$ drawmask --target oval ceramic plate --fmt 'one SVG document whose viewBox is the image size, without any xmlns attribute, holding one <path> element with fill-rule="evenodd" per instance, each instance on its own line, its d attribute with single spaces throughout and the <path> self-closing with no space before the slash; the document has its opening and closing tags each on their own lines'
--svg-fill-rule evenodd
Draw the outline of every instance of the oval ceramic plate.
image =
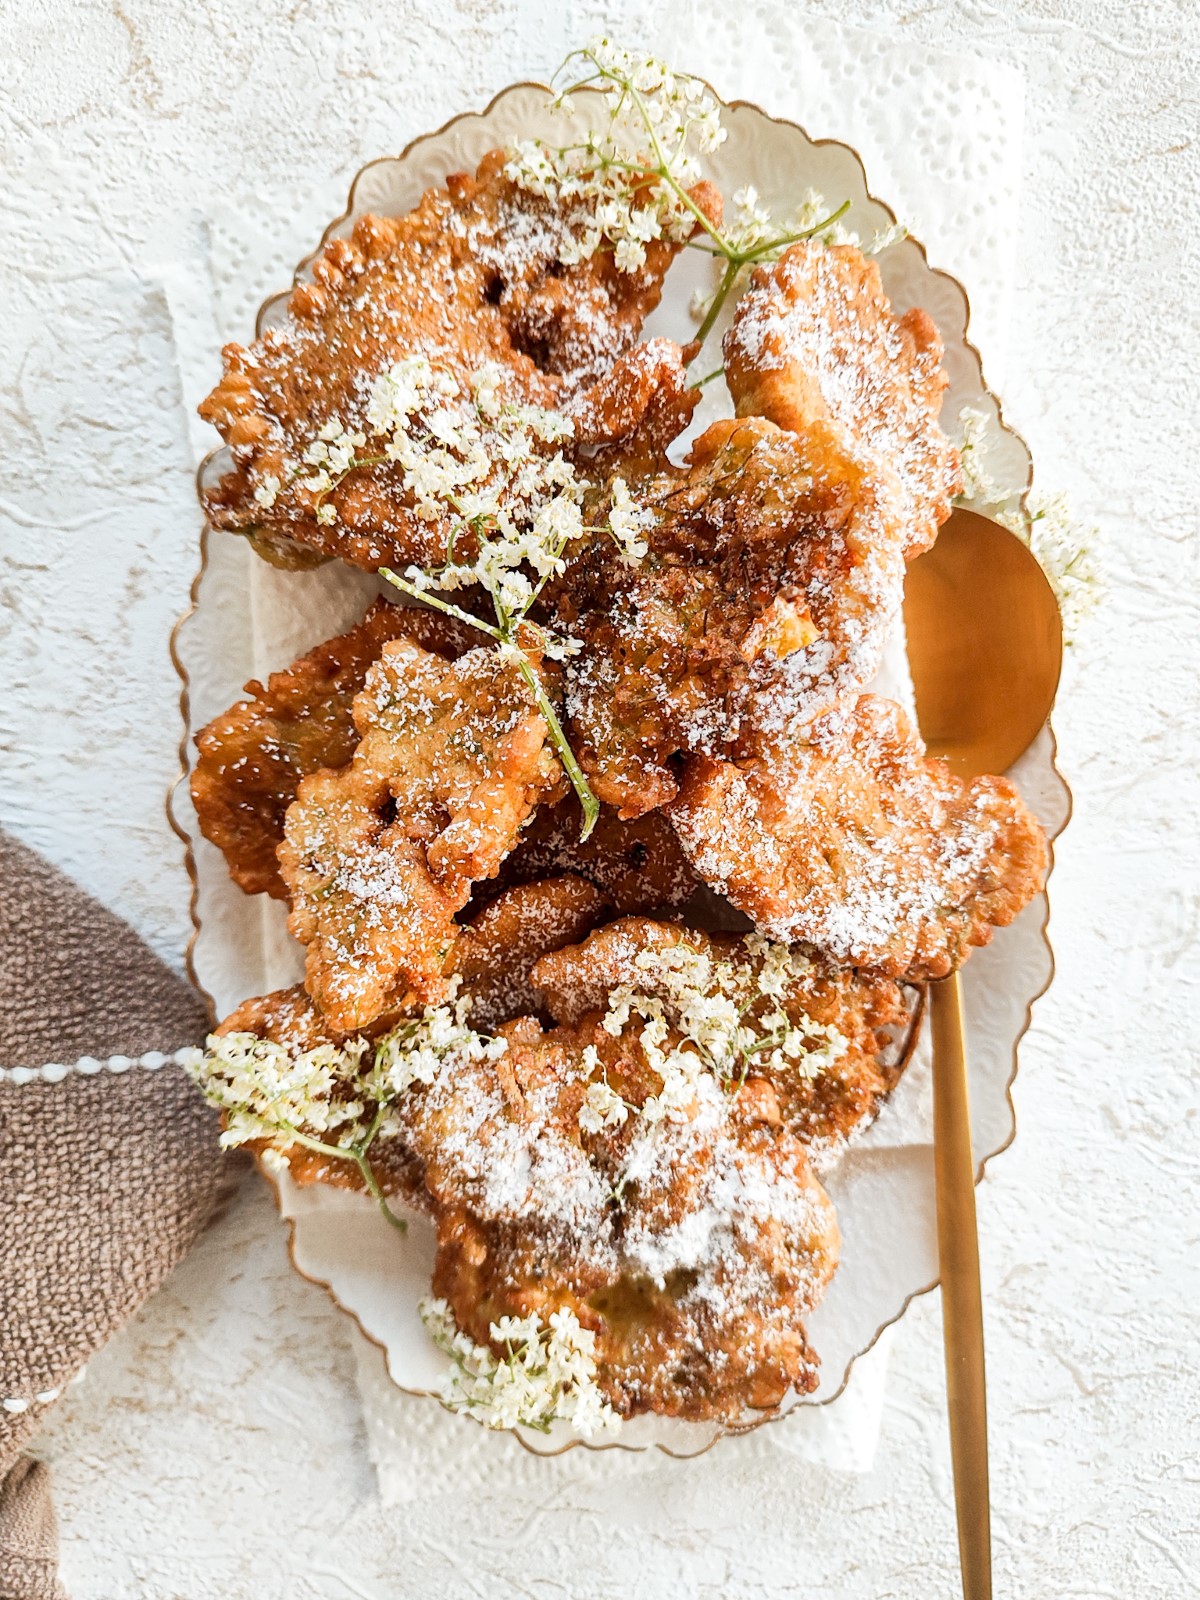
<svg viewBox="0 0 1200 1600">
<path fill-rule="evenodd" d="M 807 1326 L 823 1362 L 820 1387 L 796 1404 L 823 1404 L 841 1392 L 851 1367 L 915 1296 L 935 1286 L 937 1271 L 927 1053 L 919 1045 L 901 1084 L 875 1123 L 824 1176 L 844 1234 L 841 1263 L 828 1295 Z M 175 660 L 184 684 L 185 768 L 194 732 L 238 696 L 246 679 L 276 669 L 355 620 L 377 580 L 332 564 L 307 573 L 276 572 L 255 558 L 244 540 L 216 534 L 206 537 L 192 610 L 176 630 Z M 284 1177 L 277 1190 L 281 1213 L 291 1222 L 293 1260 L 301 1273 L 322 1284 L 385 1352 L 392 1381 L 408 1391 L 430 1394 L 445 1363 L 421 1325 L 416 1304 L 428 1292 L 433 1256 L 432 1231 L 420 1218 L 400 1237 L 361 1194 L 318 1187 L 300 1189 Z M 1054 964 L 1046 932 L 1048 905 L 1044 894 L 963 969 L 971 1056 L 972 1128 L 979 1167 L 1010 1143 L 1016 1129 L 1009 1091 L 1031 1007 L 1050 981 Z M 173 819 L 187 846 L 194 888 L 191 973 L 220 1016 L 249 994 L 296 981 L 303 965 L 286 932 L 282 905 L 242 895 L 230 882 L 220 855 L 200 838 L 183 781 L 172 796 Z M 784 215 L 810 187 L 835 205 L 851 200 L 845 224 L 866 239 L 895 219 L 869 191 L 860 157 L 845 144 L 811 139 L 802 129 L 740 101 L 723 111 L 729 137 L 707 168 L 726 196 L 748 183 Z M 525 84 L 503 91 L 483 113 L 465 115 L 411 145 L 401 156 L 369 163 L 353 183 L 347 211 L 326 230 L 323 242 L 348 232 L 364 212 L 403 213 L 451 171 L 471 169 L 495 146 L 551 132 L 545 88 Z M 967 336 L 969 300 L 958 282 L 930 267 L 921 244 L 906 238 L 879 258 L 885 285 L 895 307 L 924 306 L 942 330 L 950 385 L 942 417 L 951 435 L 964 406 L 984 413 L 991 473 L 1011 494 L 1024 495 L 1032 476 L 1028 449 L 1005 424 Z M 1069 816 L 1069 793 L 1056 768 L 1049 725 L 1011 774 L 1053 839 Z M 707 284 L 711 258 L 686 251 L 668 276 L 663 301 L 646 328 L 684 342 L 694 334 L 688 306 L 694 288 Z M 675 1454 L 698 1454 L 728 1429 L 643 1417 L 625 1425 L 615 1448 L 660 1448 Z M 893 644 L 880 687 L 908 699 L 903 642 Z M 532 1449 L 550 1453 L 572 1443 L 570 1434 L 517 1432 Z M 693 429 L 729 409 L 727 397 L 709 384 Z M 261 307 L 259 332 L 286 315 L 286 290 Z M 719 365 L 720 326 L 710 336 L 711 369 Z M 581 117 L 594 102 L 580 95 Z"/>
</svg>

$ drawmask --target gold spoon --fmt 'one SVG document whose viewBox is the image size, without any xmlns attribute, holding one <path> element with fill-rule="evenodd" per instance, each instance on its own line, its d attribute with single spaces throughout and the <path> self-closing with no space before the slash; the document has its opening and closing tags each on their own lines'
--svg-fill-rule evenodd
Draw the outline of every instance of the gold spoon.
<svg viewBox="0 0 1200 1600">
<path fill-rule="evenodd" d="M 964 779 L 1007 770 L 1038 736 L 1053 706 L 1061 669 L 1062 629 L 1058 603 L 1036 558 L 1011 531 L 977 513 L 958 508 L 943 527 L 933 548 L 909 566 L 904 606 L 909 658 L 920 730 L 931 755 L 942 757 Z M 991 1555 L 984 1347 L 966 1054 L 958 973 L 929 986 L 933 1051 L 935 1174 L 947 1389 L 963 1600 L 992 1600 Z"/>
</svg>

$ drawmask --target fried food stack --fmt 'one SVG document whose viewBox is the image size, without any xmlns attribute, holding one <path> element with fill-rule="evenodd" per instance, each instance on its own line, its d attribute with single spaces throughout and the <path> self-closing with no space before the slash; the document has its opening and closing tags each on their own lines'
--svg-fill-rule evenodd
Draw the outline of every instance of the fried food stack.
<svg viewBox="0 0 1200 1600">
<path fill-rule="evenodd" d="M 260 684 L 200 733 L 192 789 L 201 826 L 243 890 L 284 899 L 307 961 L 304 986 L 247 1002 L 219 1029 L 299 1051 L 371 1047 L 446 1000 L 468 1001 L 470 1027 L 504 1044 L 446 1056 L 399 1095 L 371 1155 L 378 1186 L 432 1217 L 438 1238 L 434 1287 L 464 1335 L 500 1355 L 496 1323 L 569 1311 L 594 1338 L 596 1384 L 614 1412 L 733 1419 L 816 1385 L 818 1364 L 803 1327 L 837 1265 L 838 1226 L 819 1178 L 892 1088 L 914 986 L 947 974 L 1017 914 L 1044 882 L 1046 840 L 1012 784 L 999 776 L 965 784 L 930 759 L 901 708 L 866 692 L 901 603 L 905 563 L 932 543 L 959 487 L 957 456 L 937 425 L 945 379 L 937 330 L 923 311 L 894 315 L 874 264 L 851 247 L 801 243 L 755 273 L 724 342 L 734 415 L 702 432 L 679 465 L 666 454 L 696 405 L 681 348 L 639 336 L 674 249 L 654 243 L 638 273 L 618 273 L 604 253 L 564 263 L 551 204 L 515 188 L 496 153 L 400 218 L 367 217 L 327 249 L 291 301 L 289 321 L 248 348 L 227 347 L 224 378 L 202 408 L 230 446 L 227 469 L 206 496 L 213 524 L 248 535 L 277 564 L 437 565 L 447 559 L 450 524 L 421 512 L 395 460 L 347 472 L 321 492 L 300 474 L 317 418 L 359 426 L 372 379 L 414 353 L 459 382 L 486 361 L 501 365 L 521 397 L 571 419 L 570 458 L 600 524 L 616 488 L 650 514 L 641 560 L 589 537 L 545 587 L 536 616 L 575 647 L 560 660 L 528 657 L 603 810 L 591 836 L 526 678 L 469 623 L 380 598 L 356 626 Z M 294 1144 L 284 1152 L 295 1180 L 361 1185 L 359 1168 Z M 727 1068 L 692 1071 L 731 1036 L 730 1006 L 743 1033 Z"/>
</svg>

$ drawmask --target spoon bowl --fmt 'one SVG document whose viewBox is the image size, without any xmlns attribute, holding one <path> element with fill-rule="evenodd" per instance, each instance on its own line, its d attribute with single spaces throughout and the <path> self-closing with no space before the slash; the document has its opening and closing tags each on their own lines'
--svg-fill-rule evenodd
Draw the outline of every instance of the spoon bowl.
<svg viewBox="0 0 1200 1600">
<path fill-rule="evenodd" d="M 1063 638 L 1058 602 L 1036 557 L 1009 529 L 974 511 L 959 508 L 943 526 L 933 547 L 908 567 L 904 605 L 909 660 L 921 734 L 931 755 L 944 758 L 959 777 L 1005 772 L 1035 739 L 1052 710 L 1061 671 Z"/>
</svg>

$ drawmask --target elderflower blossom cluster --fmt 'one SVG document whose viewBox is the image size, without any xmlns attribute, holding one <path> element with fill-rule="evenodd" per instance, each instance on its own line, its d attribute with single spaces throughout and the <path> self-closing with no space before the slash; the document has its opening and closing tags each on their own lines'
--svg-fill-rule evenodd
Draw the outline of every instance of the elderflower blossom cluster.
<svg viewBox="0 0 1200 1600">
<path fill-rule="evenodd" d="M 277 499 L 281 486 L 280 478 L 276 474 L 266 473 L 254 490 L 254 500 L 262 509 L 269 509 L 273 507 Z"/>
<path fill-rule="evenodd" d="M 1077 523 L 1063 494 L 1043 495 L 1031 490 L 1022 509 L 1020 494 L 1005 490 L 992 475 L 989 463 L 989 420 L 985 412 L 965 407 L 960 413 L 961 442 L 959 447 L 963 484 L 962 501 L 982 509 L 1015 534 L 1033 551 L 1059 601 L 1065 638 L 1070 642 L 1083 622 L 1099 607 L 1106 588 L 1094 549 L 1099 530 L 1083 528 Z"/>
<path fill-rule="evenodd" d="M 244 1031 L 210 1036 L 205 1051 L 192 1051 L 184 1063 L 209 1102 L 222 1112 L 221 1145 L 229 1147 L 265 1140 L 280 1154 L 302 1139 L 348 1151 L 367 1138 L 373 1126 L 379 1132 L 376 1114 L 416 1082 L 429 1083 L 447 1060 L 494 1060 L 505 1052 L 505 1040 L 481 1035 L 465 1025 L 470 1001 L 452 997 L 449 1003 L 425 1008 L 421 1016 L 401 1023 L 373 1044 L 358 1036 L 338 1045 L 327 1043 L 303 1050 Z"/>
<path fill-rule="evenodd" d="M 753 185 L 747 185 L 733 193 L 733 219 L 725 228 L 724 237 L 738 255 L 754 251 L 757 260 L 775 260 L 790 241 L 799 236 L 814 239 L 825 246 L 843 244 L 858 247 L 867 255 L 876 255 L 908 236 L 905 224 L 896 223 L 877 231 L 865 245 L 859 233 L 845 227 L 840 217 L 832 214 L 829 203 L 821 193 L 810 187 L 803 194 L 797 206 L 782 220 L 776 219 Z"/>
<path fill-rule="evenodd" d="M 468 1412 L 490 1428 L 505 1429 L 523 1425 L 547 1432 L 554 1421 L 565 1420 L 582 1436 L 618 1429 L 621 1419 L 604 1399 L 596 1381 L 595 1338 L 568 1308 L 551 1313 L 546 1326 L 536 1314 L 523 1318 L 505 1316 L 490 1325 L 491 1338 L 506 1349 L 503 1357 L 476 1343 L 458 1329 L 446 1300 L 426 1298 L 419 1305 L 420 1314 L 435 1343 L 451 1358 L 452 1366 L 442 1379 L 439 1396 L 452 1410 Z"/>
<path fill-rule="evenodd" d="M 717 150 L 726 138 L 717 101 L 697 78 L 674 73 L 657 58 L 636 55 L 601 36 L 570 57 L 564 67 L 578 65 L 582 76 L 555 99 L 554 108 L 569 116 L 573 111 L 572 91 L 594 85 L 601 87 L 607 115 L 601 128 L 587 131 L 581 140 L 555 149 L 534 141 L 520 141 L 511 148 L 505 174 L 520 187 L 550 202 L 559 212 L 565 238 L 558 254 L 566 266 L 587 259 L 607 245 L 620 272 L 633 273 L 645 266 L 647 244 L 657 239 L 682 244 L 691 234 L 697 219 L 684 193 L 701 178 L 700 157 Z"/>
<path fill-rule="evenodd" d="M 448 1059 L 463 1063 L 486 1060 L 493 1061 L 505 1054 L 507 1047 L 504 1038 L 482 1035 L 469 1027 L 466 1020 L 471 1007 L 470 997 L 464 996 L 441 1005 L 426 1007 L 420 1017 L 400 1024 L 383 1037 L 375 1047 L 373 1079 L 380 1092 L 377 1097 L 390 1099 L 400 1095 L 414 1083 L 431 1084 Z M 457 976 L 453 981 L 457 987 L 461 980 Z"/>
<path fill-rule="evenodd" d="M 365 1135 L 366 1091 L 370 1069 L 368 1041 L 354 1038 L 341 1046 L 326 1043 L 303 1051 L 244 1031 L 209 1037 L 206 1050 L 192 1052 L 184 1063 L 209 1102 L 223 1113 L 222 1147 L 231 1147 L 263 1139 L 285 1148 L 294 1142 L 300 1128 L 325 1142 L 347 1147 Z"/>
<path fill-rule="evenodd" d="M 633 964 L 646 976 L 643 985 L 624 984 L 612 989 L 602 1027 L 618 1038 L 635 1016 L 643 1022 L 638 1037 L 648 1064 L 660 1079 L 661 1089 L 640 1106 L 640 1116 L 649 1123 L 686 1118 L 704 1077 L 714 1077 L 729 1087 L 740 1084 L 753 1062 L 776 1071 L 791 1067 L 812 1078 L 838 1060 L 848 1046 L 839 1030 L 802 1015 L 790 1017 L 782 1003 L 796 978 L 808 970 L 808 959 L 784 945 L 752 934 L 742 942 L 748 961 L 727 961 L 682 942 L 662 949 L 638 951 Z M 614 1093 L 603 1076 L 590 1084 L 578 1121 L 584 1132 L 623 1122 L 632 1108 Z M 593 1046 L 583 1063 L 593 1073 L 599 1064 Z"/>
<path fill-rule="evenodd" d="M 591 1078 L 578 1117 L 578 1124 L 583 1132 L 597 1133 L 607 1128 L 622 1125 L 629 1117 L 630 1107 L 620 1094 L 608 1083 L 606 1072 L 595 1045 L 586 1045 L 582 1053 L 582 1066 Z"/>
<path fill-rule="evenodd" d="M 648 547 L 645 535 L 654 522 L 653 513 L 635 503 L 624 479 L 616 477 L 610 486 L 611 504 L 609 512 L 608 529 L 617 546 L 624 564 L 635 565 L 647 555 Z"/>
<path fill-rule="evenodd" d="M 564 570 L 566 552 L 589 531 L 608 531 L 622 555 L 630 563 L 646 554 L 645 534 L 653 515 L 635 504 L 623 478 L 611 483 L 612 513 L 608 524 L 598 529 L 585 526 L 582 509 L 586 485 L 559 447 L 573 436 L 573 424 L 563 413 L 504 398 L 505 373 L 497 363 L 485 363 L 470 379 L 468 390 L 422 355 L 399 361 L 373 381 L 364 419 L 368 430 L 371 462 L 396 463 L 402 470 L 415 515 L 426 521 L 450 520 L 450 560 L 433 571 L 411 566 L 404 576 L 416 588 L 443 592 L 481 584 L 493 598 L 498 620 L 506 626 L 526 614 L 546 580 Z M 368 432 L 349 431 L 336 418 L 323 427 L 304 459 L 317 469 L 302 485 L 323 498 L 364 461 L 356 452 L 368 445 Z M 318 519 L 331 522 L 336 510 L 324 498 L 317 508 Z M 569 652 L 571 644 L 550 641 L 549 654 Z"/>
</svg>

